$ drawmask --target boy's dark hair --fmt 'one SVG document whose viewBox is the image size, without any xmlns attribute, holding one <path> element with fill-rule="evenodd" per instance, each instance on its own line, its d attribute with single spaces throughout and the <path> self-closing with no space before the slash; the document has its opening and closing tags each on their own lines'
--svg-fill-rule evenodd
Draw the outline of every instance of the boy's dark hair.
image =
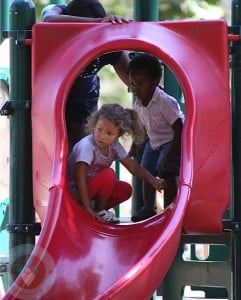
<svg viewBox="0 0 241 300">
<path fill-rule="evenodd" d="M 102 18 L 104 18 L 106 15 L 104 8 L 98 0 L 72 0 L 67 6 L 65 12 L 66 15 L 78 16 L 83 17 Z"/>
<path fill-rule="evenodd" d="M 150 76 L 154 79 L 161 79 L 162 75 L 162 67 L 160 61 L 154 56 L 149 54 L 143 53 L 145 54 L 137 54 L 130 62 L 127 71 L 128 75 L 131 72 L 141 72 L 145 71 Z"/>
</svg>

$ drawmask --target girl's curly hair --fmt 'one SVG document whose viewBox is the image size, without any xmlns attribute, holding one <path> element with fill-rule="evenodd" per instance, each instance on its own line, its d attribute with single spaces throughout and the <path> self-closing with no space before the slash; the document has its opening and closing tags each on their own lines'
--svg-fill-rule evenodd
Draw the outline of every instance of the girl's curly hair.
<svg viewBox="0 0 241 300">
<path fill-rule="evenodd" d="M 107 119 L 120 128 L 120 136 L 124 136 L 124 135 L 132 137 L 133 141 L 137 146 L 143 143 L 146 137 L 145 131 L 139 120 L 138 116 L 135 110 L 126 108 L 126 109 L 120 105 L 115 103 L 105 104 L 98 110 L 91 115 L 88 121 L 87 128 L 88 126 L 89 131 L 93 131 L 94 128 L 99 119 Z"/>
</svg>

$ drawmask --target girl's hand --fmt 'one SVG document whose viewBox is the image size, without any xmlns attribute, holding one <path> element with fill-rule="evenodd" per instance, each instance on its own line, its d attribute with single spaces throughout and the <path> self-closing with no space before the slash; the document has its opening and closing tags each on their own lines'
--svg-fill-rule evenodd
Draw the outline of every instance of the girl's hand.
<svg viewBox="0 0 241 300">
<path fill-rule="evenodd" d="M 113 15 L 111 15 L 104 17 L 102 20 L 102 22 L 111 22 L 113 24 L 117 24 L 128 23 L 133 20 L 131 20 L 127 18 Z"/>
<path fill-rule="evenodd" d="M 103 220 L 94 210 L 91 205 L 89 206 L 85 206 L 84 208 L 91 217 L 99 221 L 102 221 L 103 223 Z"/>
<path fill-rule="evenodd" d="M 153 178 L 153 179 L 150 183 L 152 186 L 154 188 L 160 192 L 164 189 L 165 189 L 166 185 L 166 181 L 163 179 L 158 178 L 154 177 Z"/>
</svg>

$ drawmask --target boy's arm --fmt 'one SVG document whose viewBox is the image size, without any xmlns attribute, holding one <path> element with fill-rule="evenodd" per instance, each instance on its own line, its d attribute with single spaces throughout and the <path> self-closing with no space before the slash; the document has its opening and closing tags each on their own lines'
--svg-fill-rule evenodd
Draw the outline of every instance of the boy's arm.
<svg viewBox="0 0 241 300">
<path fill-rule="evenodd" d="M 172 126 L 174 133 L 173 141 L 172 143 L 172 147 L 170 148 L 170 152 L 175 154 L 179 152 L 181 149 L 181 139 L 183 127 L 183 123 L 181 119 L 179 117 L 174 123 Z"/>
<path fill-rule="evenodd" d="M 157 178 L 155 177 L 142 167 L 133 159 L 128 156 L 127 157 L 123 159 L 120 161 L 122 165 L 126 167 L 130 173 L 138 178 L 147 182 L 154 188 L 159 191 L 159 192 L 165 188 L 165 180 L 163 179 Z"/>
<path fill-rule="evenodd" d="M 179 118 L 173 123 L 172 127 L 174 132 L 173 140 L 170 149 L 162 163 L 164 168 L 169 171 L 173 170 L 174 167 L 175 169 L 175 158 L 177 153 L 180 152 L 181 148 L 181 140 L 183 127 L 183 123 L 181 119 Z"/>
</svg>

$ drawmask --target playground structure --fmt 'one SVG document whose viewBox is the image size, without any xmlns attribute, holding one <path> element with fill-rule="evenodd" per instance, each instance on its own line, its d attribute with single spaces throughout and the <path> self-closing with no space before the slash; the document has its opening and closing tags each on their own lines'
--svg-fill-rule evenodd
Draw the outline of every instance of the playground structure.
<svg viewBox="0 0 241 300">
<path fill-rule="evenodd" d="M 39 239 L 25 267 L 9 289 L 4 299 L 33 299 L 33 295 L 39 299 L 57 299 L 61 296 L 67 299 L 79 299 L 80 295 L 86 299 L 149 299 L 164 279 L 164 299 L 179 299 L 170 292 L 174 285 L 168 287 L 170 277 L 174 278 L 181 273 L 175 269 L 175 257 L 179 244 L 183 246 L 183 240 L 190 244 L 202 242 L 212 244 L 225 243 L 224 234 L 232 242 L 227 246 L 239 248 L 239 222 L 235 219 L 226 221 L 225 234 L 222 219 L 231 201 L 231 108 L 229 88 L 228 46 L 232 41 L 233 45 L 239 44 L 239 35 L 237 31 L 229 35 L 226 21 L 189 21 L 185 22 L 135 22 L 124 26 L 114 27 L 110 24 L 35 24 L 32 29 L 32 35 L 25 38 L 22 46 L 31 48 L 32 86 L 32 106 L 31 110 L 33 162 L 33 191 L 34 205 L 43 223 Z M 174 206 L 163 213 L 144 222 L 114 226 L 100 224 L 90 219 L 83 211 L 79 210 L 69 190 L 66 175 L 67 141 L 64 120 L 64 108 L 70 86 L 78 73 L 94 58 L 104 53 L 123 49 L 149 52 L 159 57 L 175 75 L 182 89 L 186 103 L 186 119 L 182 142 L 182 160 L 178 193 Z M 230 266 L 236 263 L 232 282 L 215 281 L 214 287 L 221 286 L 227 288 L 229 299 L 239 299 L 239 288 L 237 282 L 239 275 L 238 250 L 236 256 L 229 259 Z M 23 236 L 29 235 L 28 240 L 32 242 L 34 230 L 19 227 L 14 231 L 15 221 L 9 226 L 10 236 L 16 236 L 19 232 Z M 190 283 L 195 286 L 212 286 L 212 282 L 202 282 L 206 276 L 201 275 Z M 12 278 L 15 280 L 14 267 L 16 255 L 12 250 Z M 192 273 L 189 278 L 184 278 L 179 287 L 189 283 Z M 221 267 L 217 266 L 212 272 L 217 275 Z M 15 252 L 21 242 L 11 246 Z M 80 47 L 79 40 L 89 41 Z M 61 57 L 61 63 L 56 64 L 55 59 Z M 25 100 L 23 105 L 30 114 Z M 21 103 L 16 103 L 11 108 L 15 108 Z M 179 289 L 176 294 L 182 295 Z M 19 112 L 25 116 L 26 112 Z M 26 252 L 30 253 L 26 246 Z"/>
</svg>

